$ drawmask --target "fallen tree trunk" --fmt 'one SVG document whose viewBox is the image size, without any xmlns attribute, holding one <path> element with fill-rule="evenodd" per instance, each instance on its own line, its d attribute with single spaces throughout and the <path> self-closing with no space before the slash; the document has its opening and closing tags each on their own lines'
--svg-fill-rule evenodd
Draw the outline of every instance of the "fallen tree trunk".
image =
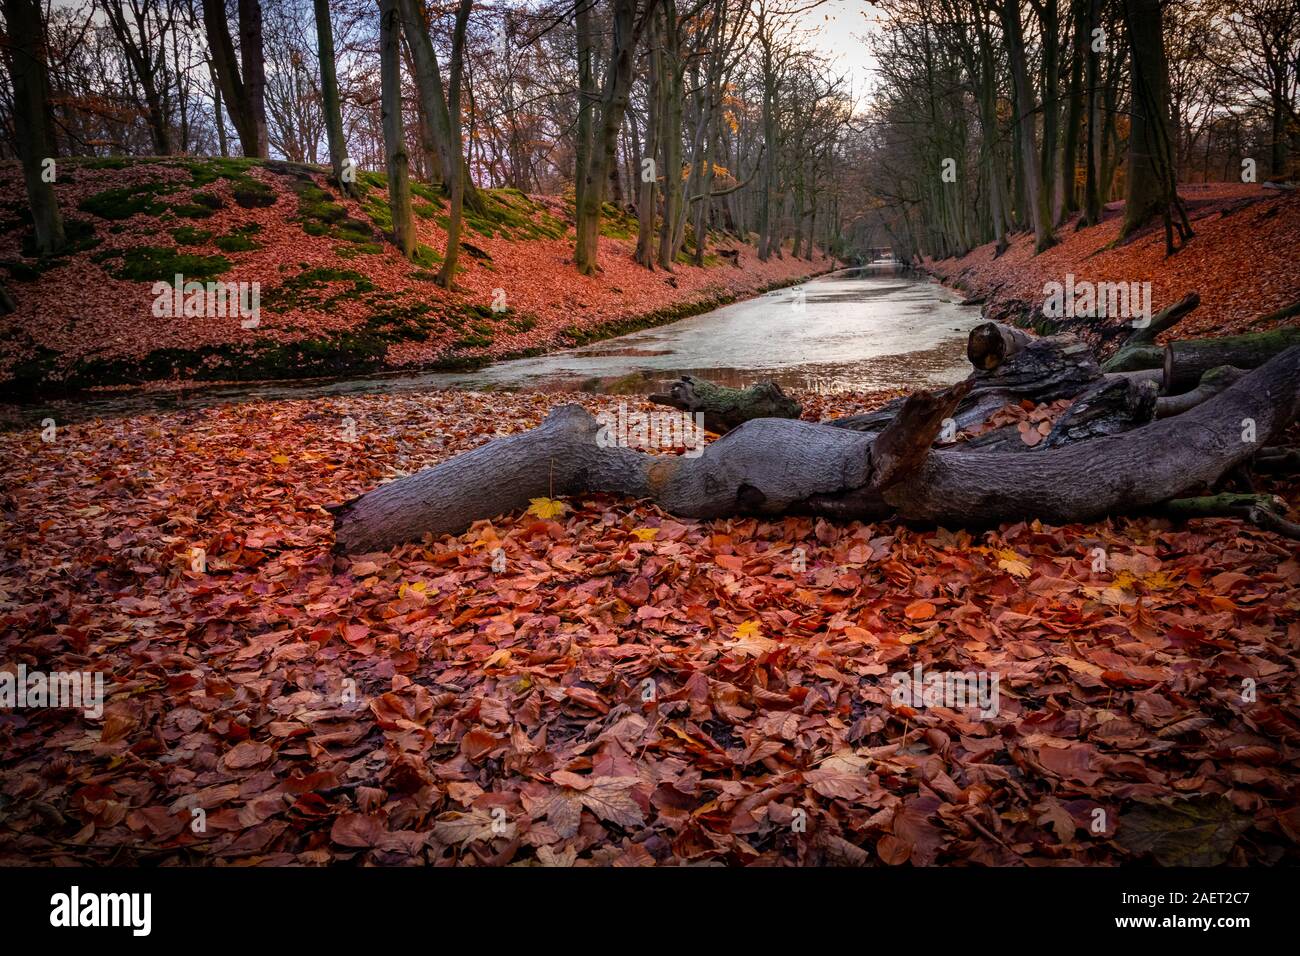
<svg viewBox="0 0 1300 956">
<path fill-rule="evenodd" d="M 1292 522 L 1285 517 L 1285 502 L 1276 496 L 1259 494 L 1223 493 L 1216 495 L 1170 500 L 1162 506 L 1163 513 L 1179 520 L 1198 518 L 1227 517 L 1250 521 L 1260 527 L 1291 538 L 1300 538 L 1300 523 Z"/>
<path fill-rule="evenodd" d="M 1278 447 L 1263 447 L 1251 462 L 1251 468 L 1255 471 L 1269 473 L 1289 473 L 1300 472 L 1300 448 Z"/>
<path fill-rule="evenodd" d="M 1300 299 L 1272 312 L 1259 317 L 1252 322 L 1252 326 L 1275 324 L 1300 314 Z"/>
<path fill-rule="evenodd" d="M 1048 435 L 1037 447 L 1047 449 L 1104 436 L 1125 432 L 1150 422 L 1156 415 L 1158 389 L 1154 382 L 1117 376 L 1106 377 L 1079 396 L 1061 417 Z"/>
<path fill-rule="evenodd" d="M 704 520 L 742 513 L 768 516 L 801 513 L 870 520 L 895 515 L 905 519 L 959 525 L 982 525 L 1035 518 L 1061 524 L 1146 509 L 1211 484 L 1281 433 L 1300 411 L 1300 349 L 1299 345 L 1272 359 L 1225 391 L 1185 413 L 1120 434 L 1032 454 L 931 449 L 939 410 L 961 395 L 956 388 L 908 402 L 888 427 L 890 454 L 872 453 L 877 438 L 849 429 L 782 419 L 754 419 L 710 444 L 699 457 L 659 456 L 597 444 L 598 422 L 578 405 L 557 408 L 536 430 L 497 440 L 332 508 L 337 551 L 358 552 L 387 548 L 427 534 L 461 533 L 474 522 L 518 510 L 535 497 L 596 492 L 652 499 L 671 514 Z M 1251 420 L 1254 441 L 1247 441 L 1242 422 Z"/>
<path fill-rule="evenodd" d="M 1163 418 L 1182 413 L 1203 402 L 1229 387 L 1246 374 L 1247 371 L 1230 366 L 1223 366 L 1209 370 L 1203 374 L 1198 385 L 1191 391 L 1175 395 L 1163 395 L 1156 400 L 1156 417 Z"/>
<path fill-rule="evenodd" d="M 1135 329 L 1124 341 L 1117 352 L 1103 364 L 1103 371 L 1110 373 L 1130 371 L 1147 368 L 1159 368 L 1163 358 L 1163 352 L 1155 343 L 1157 336 L 1175 325 L 1200 304 L 1199 294 L 1193 292 L 1161 311 L 1144 327 Z"/>
<path fill-rule="evenodd" d="M 1282 351 L 1300 343 L 1300 327 L 1283 327 L 1266 331 L 1218 338 L 1175 341 L 1165 347 L 1162 357 L 1164 371 L 1163 392 L 1168 396 L 1196 387 L 1205 373 L 1221 366 L 1233 366 L 1240 369 L 1254 369 Z"/>
<path fill-rule="evenodd" d="M 951 417 L 960 431 L 982 423 L 1005 405 L 1025 400 L 1039 403 L 1077 396 L 1102 378 L 1101 370 L 1086 343 L 1069 334 L 1024 340 L 1011 334 L 1003 337 L 996 323 L 987 323 L 972 331 L 972 338 L 979 334 L 981 343 L 977 345 L 968 340 L 968 357 L 974 351 L 973 363 L 981 362 L 1000 348 L 992 343 L 1000 339 L 1009 350 L 1009 357 L 991 369 L 976 367 L 970 392 L 959 402 Z M 892 420 L 902 406 L 904 399 L 896 399 L 867 414 L 843 417 L 829 421 L 827 425 L 869 433 L 881 431 Z"/>
<path fill-rule="evenodd" d="M 747 421 L 758 418 L 798 418 L 802 412 L 802 405 L 787 396 L 775 382 L 761 382 L 744 389 L 731 388 L 684 374 L 680 379 L 671 385 L 668 394 L 650 394 L 650 401 L 693 414 L 702 414 L 704 427 L 715 434 L 724 434 Z"/>
</svg>

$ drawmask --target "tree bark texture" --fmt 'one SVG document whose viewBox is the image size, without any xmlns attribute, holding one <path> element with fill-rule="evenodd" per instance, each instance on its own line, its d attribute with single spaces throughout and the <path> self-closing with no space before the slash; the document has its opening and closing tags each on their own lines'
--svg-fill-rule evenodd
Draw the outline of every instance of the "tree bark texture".
<svg viewBox="0 0 1300 956">
<path fill-rule="evenodd" d="M 337 550 L 350 553 L 383 549 L 430 534 L 461 533 L 473 523 L 525 507 L 533 497 L 596 492 L 651 499 L 671 514 L 702 520 L 744 513 L 771 516 L 796 513 L 869 520 L 895 515 L 904 519 L 954 525 L 987 525 L 1003 521 L 1037 519 L 1061 525 L 1146 509 L 1211 485 L 1280 436 L 1300 411 L 1300 346 L 1291 347 L 1212 398 L 1181 414 L 1117 434 L 1032 453 L 930 448 L 944 411 L 961 399 L 968 382 L 939 393 L 912 395 L 880 435 L 787 419 L 756 419 L 710 443 L 700 457 L 656 456 L 621 447 L 600 447 L 596 419 L 578 405 L 557 408 L 537 429 L 497 440 L 333 507 Z"/>
</svg>

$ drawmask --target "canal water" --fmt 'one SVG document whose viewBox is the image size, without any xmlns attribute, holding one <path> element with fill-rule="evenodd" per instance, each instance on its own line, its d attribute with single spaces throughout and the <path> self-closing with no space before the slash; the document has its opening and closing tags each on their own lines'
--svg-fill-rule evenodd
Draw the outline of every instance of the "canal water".
<svg viewBox="0 0 1300 956">
<path fill-rule="evenodd" d="M 315 396 L 456 389 L 614 392 L 640 395 L 685 373 L 740 387 L 767 378 L 789 388 L 825 394 L 944 385 L 959 380 L 970 370 L 964 354 L 967 334 L 980 320 L 979 309 L 961 306 L 961 296 L 928 279 L 871 266 L 836 273 L 662 326 L 544 356 L 499 362 L 474 371 L 405 373 L 294 382 L 218 385 L 175 392 L 117 393 L 0 409 L 0 419 L 10 426 L 35 423 L 47 415 L 63 422 L 241 401 L 311 398 Z"/>
</svg>

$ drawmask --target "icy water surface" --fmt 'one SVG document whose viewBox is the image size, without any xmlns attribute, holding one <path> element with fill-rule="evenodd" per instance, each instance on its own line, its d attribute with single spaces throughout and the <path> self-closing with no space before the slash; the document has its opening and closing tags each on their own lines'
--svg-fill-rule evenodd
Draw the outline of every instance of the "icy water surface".
<svg viewBox="0 0 1300 956">
<path fill-rule="evenodd" d="M 544 356 L 499 362 L 474 371 L 395 374 L 297 382 L 214 386 L 177 392 L 112 394 L 34 406 L 7 406 L 0 415 L 9 425 L 38 423 L 46 414 L 62 422 L 228 402 L 439 389 L 581 391 L 641 394 L 684 373 L 739 387 L 770 378 L 783 386 L 827 394 L 948 384 L 966 375 L 965 343 L 968 330 L 980 321 L 979 310 L 959 305 L 961 297 L 930 280 L 895 274 L 892 270 L 868 267 L 834 274 L 662 326 Z"/>
</svg>

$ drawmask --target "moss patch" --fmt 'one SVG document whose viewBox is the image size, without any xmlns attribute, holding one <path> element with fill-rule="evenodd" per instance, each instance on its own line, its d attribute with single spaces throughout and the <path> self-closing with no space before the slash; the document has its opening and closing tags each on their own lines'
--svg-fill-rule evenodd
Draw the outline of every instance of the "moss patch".
<svg viewBox="0 0 1300 956">
<path fill-rule="evenodd" d="M 349 216 L 346 206 L 335 200 L 331 194 L 318 186 L 309 177 L 296 180 L 293 187 L 298 199 L 297 220 L 308 235 L 327 237 L 362 247 L 357 254 L 369 254 L 375 245 L 376 236 L 374 228 L 368 223 Z"/>
<path fill-rule="evenodd" d="M 16 259 L 0 261 L 0 266 L 6 270 L 10 279 L 20 282 L 29 282 L 34 281 L 40 277 L 44 270 L 38 267 Z"/>
<path fill-rule="evenodd" d="M 215 241 L 216 246 L 225 252 L 244 252 L 257 250 L 263 248 L 263 244 L 256 241 L 252 238 L 252 234 L 260 230 L 260 225 L 253 223 L 236 229 L 230 233 L 219 237 Z M 250 229 L 249 226 L 255 227 Z"/>
<path fill-rule="evenodd" d="M 212 239 L 213 232 L 186 225 L 172 231 L 171 235 L 178 245 L 203 245 Z"/>
<path fill-rule="evenodd" d="M 113 256 L 120 255 L 122 260 L 119 266 L 109 272 L 116 278 L 140 281 L 172 281 L 177 274 L 183 275 L 186 280 L 201 280 L 213 279 L 229 269 L 231 263 L 223 256 L 211 256 L 183 253 L 177 249 L 152 246 L 143 246 L 117 252 Z"/>
<path fill-rule="evenodd" d="M 196 186 L 205 186 L 222 179 L 238 182 L 254 179 L 249 174 L 250 170 L 260 164 L 258 160 L 244 157 L 211 157 L 199 159 L 182 161 L 178 163 L 190 173 L 192 181 Z"/>
<path fill-rule="evenodd" d="M 275 189 L 259 180 L 249 179 L 236 183 L 232 188 L 232 196 L 239 207 L 248 209 L 268 207 L 274 205 L 278 199 L 278 194 Z"/>
<path fill-rule="evenodd" d="M 124 220 L 140 214 L 157 216 L 167 209 L 167 205 L 159 202 L 159 197 L 175 192 L 179 187 L 161 182 L 149 182 L 131 186 L 109 189 L 83 199 L 78 208 L 85 212 L 110 220 Z"/>
<path fill-rule="evenodd" d="M 262 297 L 262 304 L 268 307 L 281 310 L 303 307 L 327 307 L 338 302 L 353 299 L 359 299 L 366 293 L 373 291 L 374 286 L 370 279 L 356 271 L 315 267 L 285 281 Z M 331 285 L 350 282 L 350 288 L 330 294 Z"/>
</svg>

